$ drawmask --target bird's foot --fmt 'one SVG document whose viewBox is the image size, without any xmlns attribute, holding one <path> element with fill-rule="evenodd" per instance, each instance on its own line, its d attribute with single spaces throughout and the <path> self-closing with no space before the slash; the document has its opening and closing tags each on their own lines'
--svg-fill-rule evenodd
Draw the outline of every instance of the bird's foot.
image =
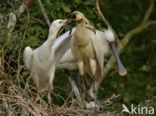
<svg viewBox="0 0 156 116">
<path fill-rule="evenodd" d="M 85 106 L 87 109 L 95 110 L 95 111 L 99 111 L 100 110 L 100 106 L 96 103 L 96 101 L 91 101 L 87 103 L 87 102 L 85 102 Z M 96 110 L 95 109 L 96 109 Z"/>
</svg>

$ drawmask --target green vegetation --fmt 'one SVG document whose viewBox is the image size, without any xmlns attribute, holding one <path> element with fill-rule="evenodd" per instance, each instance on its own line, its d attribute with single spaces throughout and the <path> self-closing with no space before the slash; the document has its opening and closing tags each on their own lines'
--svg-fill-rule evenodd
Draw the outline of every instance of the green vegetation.
<svg viewBox="0 0 156 116">
<path fill-rule="evenodd" d="M 36 48 L 42 43 L 46 40 L 48 33 L 48 27 L 39 7 L 37 0 L 33 0 L 28 10 L 23 13 L 18 19 L 14 29 L 10 34 L 10 29 L 6 28 L 8 22 L 9 16 L 8 18 L 9 13 L 16 10 L 24 2 L 21 0 L 1 0 L 0 3 L 0 59 L 2 63 L 0 63 L 0 96 L 4 97 L 3 94 L 15 96 L 20 96 L 20 95 L 24 97 L 24 99 L 34 99 L 36 95 L 36 88 L 31 78 L 28 80 L 29 75 L 29 71 L 25 67 L 23 61 L 23 51 L 25 47 L 29 45 L 33 48 Z M 121 55 L 121 58 L 129 73 L 124 77 L 120 77 L 117 71 L 116 66 L 111 70 L 100 86 L 98 93 L 98 99 L 106 99 L 112 96 L 112 94 L 120 94 L 120 97 L 116 99 L 112 103 L 108 105 L 104 105 L 104 111 L 115 111 L 119 113 L 122 111 L 122 104 L 131 105 L 131 104 L 145 106 L 151 106 L 155 107 L 155 114 L 156 112 L 156 25 L 153 24 L 140 33 L 133 36 L 128 44 L 124 49 Z M 150 4 L 150 0 L 101 0 L 100 5 L 101 10 L 119 36 L 119 39 L 121 39 L 125 36 L 127 32 L 136 27 L 140 24 Z M 68 18 L 73 11 L 78 10 L 84 13 L 86 16 L 95 27 L 100 30 L 105 30 L 106 26 L 97 16 L 95 12 L 95 5 L 96 1 L 94 0 L 42 0 L 43 4 L 45 8 L 50 21 L 60 18 Z M 57 70 L 56 73 L 54 83 L 54 88 L 53 103 L 60 106 L 63 105 L 71 92 L 71 87 L 66 74 L 64 70 Z M 151 15 L 150 20 L 156 20 L 156 6 Z M 0 112 L 8 112 L 2 108 L 4 106 L 0 106 Z M 18 90 L 12 90 L 8 86 L 13 87 Z M 67 100 L 72 100 L 73 95 Z M 0 103 L 4 103 L 2 99 L 0 99 Z M 22 91 L 26 88 L 25 93 Z M 14 93 L 10 93 L 11 91 L 15 91 Z M 26 85 L 27 82 L 30 85 Z"/>
</svg>

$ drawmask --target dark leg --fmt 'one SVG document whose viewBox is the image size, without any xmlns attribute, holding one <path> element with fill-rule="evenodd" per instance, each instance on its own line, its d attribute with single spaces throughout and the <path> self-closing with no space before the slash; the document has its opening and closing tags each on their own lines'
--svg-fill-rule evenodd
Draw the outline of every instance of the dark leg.
<svg viewBox="0 0 156 116">
<path fill-rule="evenodd" d="M 118 71 L 121 76 L 125 76 L 127 74 L 127 70 L 126 69 L 122 63 L 118 54 L 117 49 L 115 43 L 116 42 L 110 42 L 110 45 L 112 49 L 112 51 L 115 57 L 118 67 Z"/>
<path fill-rule="evenodd" d="M 93 89 L 94 95 L 94 99 L 95 107 L 94 108 L 96 114 L 96 105 L 97 93 L 96 87 L 96 83 L 94 83 L 94 91 Z"/>
<path fill-rule="evenodd" d="M 80 90 L 81 87 L 80 76 L 79 72 L 76 70 L 74 70 L 70 72 L 71 77 L 72 77 L 76 84 L 79 90 Z"/>
<path fill-rule="evenodd" d="M 78 71 L 75 70 L 71 71 L 65 70 L 68 76 L 68 79 L 71 84 L 72 88 L 74 92 L 75 96 L 79 102 L 82 102 L 82 99 L 80 93 L 80 76 L 78 72 Z"/>
<path fill-rule="evenodd" d="M 76 85 L 78 88 L 79 89 L 82 100 L 84 100 L 85 96 L 85 85 L 83 77 L 81 77 L 78 71 L 79 70 L 75 70 L 71 72 L 70 73 L 71 77 L 72 77 L 76 84 Z"/>
</svg>

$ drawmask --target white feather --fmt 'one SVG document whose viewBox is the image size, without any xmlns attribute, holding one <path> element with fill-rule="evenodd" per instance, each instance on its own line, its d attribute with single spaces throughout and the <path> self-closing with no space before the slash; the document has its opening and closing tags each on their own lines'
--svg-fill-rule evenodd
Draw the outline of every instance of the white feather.
<svg viewBox="0 0 156 116">
<path fill-rule="evenodd" d="M 104 34 L 106 39 L 110 42 L 114 42 L 115 41 L 115 37 L 114 34 L 111 29 L 109 29 L 105 31 Z"/>
<path fill-rule="evenodd" d="M 32 50 L 30 47 L 26 47 L 24 51 L 24 61 L 27 68 L 31 71 L 31 75 L 34 80 L 37 87 L 40 92 L 47 90 L 49 90 L 54 78 L 55 70 L 55 50 L 57 50 L 58 47 L 62 45 L 61 42 L 66 39 L 67 34 L 60 36 L 60 37 L 55 45 L 54 42 L 56 38 L 57 34 L 61 27 L 65 24 L 67 20 L 63 20 L 59 19 L 54 21 L 53 22 L 50 27 L 49 32 L 48 39 L 39 47 L 33 51 Z M 54 47 L 51 47 L 53 45 L 54 44 Z M 54 49 L 52 48 L 56 48 Z"/>
</svg>

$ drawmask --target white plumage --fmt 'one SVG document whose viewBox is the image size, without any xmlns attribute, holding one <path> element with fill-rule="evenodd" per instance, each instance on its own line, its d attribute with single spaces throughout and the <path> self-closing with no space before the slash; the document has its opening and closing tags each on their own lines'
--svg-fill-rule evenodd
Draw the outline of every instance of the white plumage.
<svg viewBox="0 0 156 116">
<path fill-rule="evenodd" d="M 77 25 L 76 30 L 72 36 L 72 40 L 71 45 L 72 50 L 70 49 L 64 54 L 63 58 L 62 58 L 57 66 L 57 68 L 65 68 L 70 70 L 75 69 L 79 69 L 81 75 L 83 75 L 85 71 L 86 72 L 95 80 L 95 89 L 97 89 L 101 81 L 101 78 L 103 73 L 103 69 L 104 65 L 103 66 L 104 61 L 104 57 L 110 54 L 110 47 L 111 45 L 112 50 L 118 65 L 119 73 L 122 76 L 126 74 L 127 72 L 123 65 L 122 64 L 117 53 L 117 52 L 114 42 L 115 44 L 115 37 L 112 31 L 109 29 L 103 32 L 98 30 L 95 30 L 91 25 L 90 26 L 88 21 L 82 13 L 78 11 L 77 11 L 75 12 L 74 12 L 72 17 L 77 23 Z M 89 91 L 90 96 L 93 97 L 94 97 L 93 92 L 93 85 Z M 89 49 L 87 47 L 88 45 Z"/>
<path fill-rule="evenodd" d="M 73 36 L 74 31 L 75 33 L 75 28 L 73 28 L 71 32 L 69 31 L 66 32 L 62 35 L 56 39 L 57 34 L 61 27 L 63 27 L 67 20 L 62 20 L 58 19 L 60 20 L 55 20 L 52 24 L 49 30 L 49 32 L 48 39 L 38 48 L 34 50 L 32 50 L 29 46 L 25 48 L 24 53 L 24 61 L 27 68 L 31 71 L 31 75 L 34 80 L 37 87 L 39 91 L 40 92 L 53 89 L 53 85 L 52 84 L 54 77 L 55 69 L 65 68 L 66 69 L 71 70 L 78 69 L 76 62 L 76 61 L 71 50 L 70 41 L 70 40 Z M 109 42 L 114 42 L 115 40 L 114 35 L 112 31 L 108 29 L 109 30 L 104 31 L 104 32 L 97 30 L 95 30 L 97 36 L 98 36 L 99 41 L 101 42 L 100 45 L 98 45 L 102 51 L 102 53 L 105 57 L 106 56 L 110 54 L 110 51 Z M 92 97 L 93 97 L 93 94 L 91 89 L 89 92 Z M 50 101 L 51 103 L 50 97 L 48 93 L 48 101 Z M 87 27 L 87 28 L 92 30 L 92 27 Z M 97 87 L 100 85 L 96 83 Z M 90 32 L 93 32 L 94 30 L 93 31 Z"/>
<path fill-rule="evenodd" d="M 69 45 L 67 44 L 65 47 L 63 43 L 69 43 L 65 41 L 71 41 L 69 40 L 68 40 L 69 32 L 67 32 L 63 35 L 68 37 L 62 39 L 61 35 L 60 37 L 59 37 L 57 42 L 54 42 L 58 33 L 58 32 L 62 27 L 66 25 L 68 21 L 66 20 L 58 19 L 52 22 L 49 32 L 48 38 L 41 46 L 34 50 L 32 50 L 29 46 L 24 49 L 24 62 L 26 66 L 30 71 L 31 72 L 31 76 L 33 79 L 34 80 L 39 92 L 42 92 L 46 90 L 49 90 L 53 89 L 52 83 L 54 78 L 55 68 L 55 57 L 57 57 L 57 59 L 56 61 L 60 59 L 66 50 Z M 48 96 L 48 101 L 51 102 L 50 93 L 49 91 Z M 59 53 L 59 50 L 61 47 L 65 49 Z M 56 53 L 57 50 L 58 52 L 58 54 L 54 54 Z"/>
</svg>

